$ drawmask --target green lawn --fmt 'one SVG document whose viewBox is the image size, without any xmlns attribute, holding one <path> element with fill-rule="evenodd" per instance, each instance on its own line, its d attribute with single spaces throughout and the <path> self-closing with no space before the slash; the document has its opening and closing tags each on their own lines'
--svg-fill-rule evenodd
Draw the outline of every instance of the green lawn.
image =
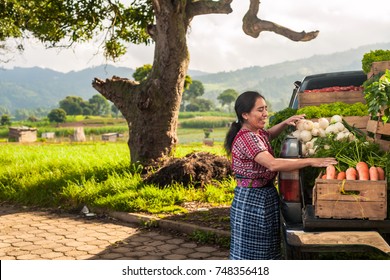
<svg viewBox="0 0 390 280">
<path fill-rule="evenodd" d="M 60 207 L 68 209 L 77 208 L 84 205 L 120 211 L 160 213 L 174 213 L 187 211 L 180 205 L 184 202 L 197 201 L 219 205 L 225 205 L 230 204 L 235 181 L 228 177 L 224 182 L 220 182 L 216 185 L 207 185 L 202 189 L 197 189 L 191 185 L 187 186 L 175 184 L 163 189 L 153 185 L 143 184 L 139 166 L 130 165 L 128 147 L 126 143 L 92 143 L 68 144 L 56 144 L 38 143 L 31 145 L 24 145 L 12 143 L 0 143 L 0 200 L 22 204 L 46 207 Z M 220 144 L 210 147 L 199 143 L 182 145 L 177 147 L 175 156 L 183 156 L 193 151 L 207 151 L 217 154 L 224 153 Z"/>
</svg>

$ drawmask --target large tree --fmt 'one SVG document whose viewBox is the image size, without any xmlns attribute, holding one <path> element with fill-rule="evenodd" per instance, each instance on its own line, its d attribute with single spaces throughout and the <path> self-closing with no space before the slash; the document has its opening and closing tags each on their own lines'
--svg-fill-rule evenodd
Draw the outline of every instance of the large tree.
<svg viewBox="0 0 390 280">
<path fill-rule="evenodd" d="M 231 109 L 231 104 L 235 101 L 238 96 L 238 92 L 236 90 L 232 89 L 226 89 L 228 90 L 224 90 L 217 98 L 223 107 L 224 105 L 228 105 L 229 111 L 230 113 Z"/>
<path fill-rule="evenodd" d="M 116 58 L 126 52 L 125 44 L 129 42 L 137 44 L 143 43 L 148 44 L 154 41 L 155 47 L 154 60 L 150 75 L 142 83 L 119 77 L 103 80 L 95 78 L 91 85 L 118 108 L 128 122 L 130 134 L 128 142 L 132 161 L 146 164 L 164 155 L 168 155 L 177 141 L 177 131 L 178 113 L 184 87 L 184 83 L 189 63 L 189 55 L 186 35 L 193 18 L 201 15 L 214 14 L 228 14 L 232 12 L 231 4 L 233 0 L 133 0 L 127 5 L 121 4 L 130 1 L 110 0 L 3 0 L 0 4 L 0 41 L 11 37 L 18 38 L 34 37 L 39 39 L 49 47 L 65 45 L 87 41 L 97 37 L 103 39 L 105 54 L 109 57 Z M 249 0 L 249 9 L 243 19 L 243 30 L 248 35 L 257 38 L 262 31 L 271 31 L 295 41 L 308 41 L 316 37 L 318 32 L 296 32 L 272 22 L 258 19 L 259 0 Z"/>
<path fill-rule="evenodd" d="M 90 106 L 92 109 L 92 114 L 97 116 L 101 116 L 108 115 L 110 112 L 110 105 L 108 101 L 102 96 L 98 94 L 95 95 L 91 97 L 88 101 Z"/>
</svg>

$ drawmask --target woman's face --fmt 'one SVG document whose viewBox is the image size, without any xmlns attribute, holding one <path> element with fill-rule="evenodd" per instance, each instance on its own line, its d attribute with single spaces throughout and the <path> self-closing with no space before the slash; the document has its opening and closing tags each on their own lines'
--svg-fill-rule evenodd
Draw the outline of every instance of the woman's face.
<svg viewBox="0 0 390 280">
<path fill-rule="evenodd" d="M 267 105 L 264 99 L 262 98 L 258 98 L 255 103 L 255 105 L 249 113 L 243 113 L 243 117 L 244 121 L 243 127 L 244 127 L 252 131 L 256 131 L 265 127 L 266 122 L 268 117 Z"/>
</svg>

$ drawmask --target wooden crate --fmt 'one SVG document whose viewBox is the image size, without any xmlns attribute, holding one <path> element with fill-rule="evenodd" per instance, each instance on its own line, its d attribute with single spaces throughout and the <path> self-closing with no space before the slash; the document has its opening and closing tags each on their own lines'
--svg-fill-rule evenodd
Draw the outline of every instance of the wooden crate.
<svg viewBox="0 0 390 280">
<path fill-rule="evenodd" d="M 374 75 L 376 75 L 382 72 L 384 72 L 387 70 L 385 69 L 390 69 L 390 61 L 379 61 L 377 62 L 373 62 L 371 68 L 370 72 L 367 75 L 368 80 L 370 78 Z"/>
<path fill-rule="evenodd" d="M 369 120 L 369 116 L 347 116 L 342 118 L 350 125 L 364 131 L 366 130 L 367 124 Z"/>
<path fill-rule="evenodd" d="M 298 93 L 298 100 L 299 108 L 310 106 L 318 106 L 322 104 L 332 103 L 337 102 L 343 102 L 349 104 L 353 104 L 357 102 L 360 102 L 366 105 L 366 101 L 364 97 L 363 90 L 359 91 L 351 91 L 329 92 L 304 92 Z"/>
<path fill-rule="evenodd" d="M 328 180 L 317 178 L 313 190 L 313 203 L 315 211 L 315 215 L 320 218 L 349 219 L 358 219 L 381 220 L 386 219 L 387 213 L 387 180 L 380 181 L 338 180 Z"/>
<path fill-rule="evenodd" d="M 374 142 L 379 144 L 381 149 L 385 151 L 389 151 L 390 149 L 390 123 L 383 123 L 382 121 L 378 120 L 368 120 L 366 130 L 368 133 L 372 133 L 373 137 L 371 138 Z"/>
</svg>

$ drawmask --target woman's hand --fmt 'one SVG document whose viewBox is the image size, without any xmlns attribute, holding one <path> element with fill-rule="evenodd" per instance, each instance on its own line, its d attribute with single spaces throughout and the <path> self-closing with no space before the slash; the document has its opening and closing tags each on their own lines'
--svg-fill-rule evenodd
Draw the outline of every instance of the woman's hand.
<svg viewBox="0 0 390 280">
<path fill-rule="evenodd" d="M 285 130 L 287 126 L 292 125 L 292 126 L 296 126 L 297 122 L 304 119 L 305 115 L 306 114 L 302 114 L 300 115 L 296 115 L 292 116 L 285 120 L 279 123 L 268 129 L 268 132 L 269 130 L 271 140 L 277 137 L 281 132 Z"/>
<path fill-rule="evenodd" d="M 311 166 L 314 167 L 326 167 L 330 165 L 336 165 L 338 163 L 336 159 L 334 158 L 328 157 L 330 158 L 311 158 L 312 161 Z"/>
<path fill-rule="evenodd" d="M 305 118 L 305 114 L 301 114 L 299 115 L 295 115 L 290 117 L 283 122 L 287 125 L 296 126 L 297 122 L 304 119 Z"/>
</svg>

